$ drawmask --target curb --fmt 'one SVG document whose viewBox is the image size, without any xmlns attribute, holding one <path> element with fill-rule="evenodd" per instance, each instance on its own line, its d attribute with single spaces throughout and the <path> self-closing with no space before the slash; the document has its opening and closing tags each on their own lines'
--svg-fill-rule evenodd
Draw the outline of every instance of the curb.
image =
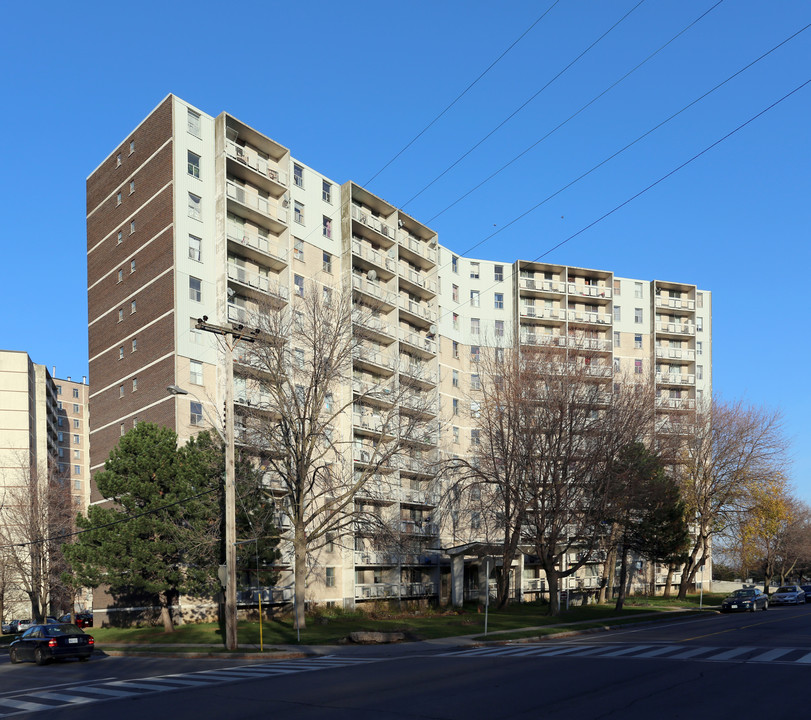
<svg viewBox="0 0 811 720">
<path fill-rule="evenodd" d="M 107 649 L 99 648 L 103 655 L 117 657 L 138 657 L 180 659 L 233 659 L 265 662 L 269 661 L 299 659 L 318 656 L 314 653 L 279 651 L 265 651 L 264 653 L 259 651 L 252 653 L 204 651 L 176 652 L 158 652 L 150 650 Z"/>
</svg>

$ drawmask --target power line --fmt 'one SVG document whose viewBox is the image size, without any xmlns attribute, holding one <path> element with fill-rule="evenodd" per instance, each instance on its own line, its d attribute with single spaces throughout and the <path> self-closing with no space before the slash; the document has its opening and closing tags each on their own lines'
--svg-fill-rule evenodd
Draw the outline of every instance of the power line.
<svg viewBox="0 0 811 720">
<path fill-rule="evenodd" d="M 516 45 L 561 1 L 555 0 L 551 6 L 543 13 L 512 43 L 474 80 L 447 106 L 437 115 L 415 136 L 400 150 L 379 170 L 363 184 L 367 186 L 388 167 L 404 152 L 429 129 L 463 97 L 475 85 Z"/>
<path fill-rule="evenodd" d="M 478 184 L 455 200 L 450 204 L 430 218 L 426 223 L 431 223 L 440 216 L 488 182 L 563 127 L 572 120 L 639 69 L 691 28 L 721 4 L 725 0 L 719 0 L 715 4 L 690 23 L 665 43 L 608 87 L 555 127 Z"/>
<path fill-rule="evenodd" d="M 459 254 L 466 255 L 494 237 L 524 217 L 574 185 L 654 132 L 750 68 L 811 27 L 810 23 L 794 33 L 704 93 L 632 141 L 610 155 L 523 213 Z M 447 267 L 447 263 L 441 267 Z"/>
<path fill-rule="evenodd" d="M 811 82 L 810 78 L 740 125 L 649 185 L 582 228 L 545 251 L 529 262 L 538 262 L 549 254 L 585 232 L 644 194 L 718 145 L 744 128 L 803 88 Z M 502 230 L 518 221 L 536 209 L 546 201 L 542 201 L 512 220 L 505 226 L 488 237 L 492 237 Z M 456 308 L 469 304 L 469 299 L 457 304 Z M 438 321 L 453 311 L 448 310 L 438 317 Z M 484 289 L 484 292 L 499 286 L 495 283 Z M 509 273 L 510 278 L 514 276 L 514 270 Z"/>
<path fill-rule="evenodd" d="M 647 0 L 639 0 L 638 3 L 576 57 L 535 93 L 521 105 L 438 175 L 402 205 L 402 209 L 407 206 L 446 174 L 508 122 L 536 98 L 574 65 Z"/>
</svg>

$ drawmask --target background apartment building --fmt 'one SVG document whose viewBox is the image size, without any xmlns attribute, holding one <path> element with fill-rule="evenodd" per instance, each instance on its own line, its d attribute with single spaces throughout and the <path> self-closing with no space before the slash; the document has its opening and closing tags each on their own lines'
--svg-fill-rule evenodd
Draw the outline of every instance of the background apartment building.
<svg viewBox="0 0 811 720">
<path fill-rule="evenodd" d="M 379 432 L 375 405 L 360 397 L 367 388 L 389 384 L 408 389 L 400 403 L 400 412 L 419 412 L 436 422 L 437 439 L 429 445 L 415 443 L 387 476 L 388 495 L 365 490 L 356 502 L 373 504 L 398 522 L 413 551 L 395 555 L 381 551 L 362 529 L 317 553 L 314 561 L 325 570 L 307 593 L 312 600 L 346 605 L 381 597 L 433 597 L 449 593 L 450 581 L 440 550 L 476 538 L 475 518 L 466 518 L 463 538 L 440 523 L 430 467 L 440 452 L 465 453 L 475 435 L 477 357 L 482 348 L 497 345 L 558 346 L 575 356 L 588 350 L 590 372 L 610 386 L 617 372 L 654 374 L 662 423 L 671 423 L 711 390 L 710 295 L 688 284 L 618 278 L 612 272 L 525 261 L 498 263 L 459 257 L 439 245 L 436 232 L 353 182 L 337 183 L 295 159 L 285 147 L 226 113 L 213 118 L 170 94 L 87 179 L 88 291 L 92 471 L 99 469 L 120 436 L 140 420 L 168 425 L 184 440 L 205 425 L 219 426 L 224 392 L 223 353 L 212 336 L 195 328 L 197 318 L 206 315 L 213 324 L 248 323 L 255 309 L 268 302 L 283 306 L 313 282 L 351 292 L 358 311 L 353 329 L 360 341 L 353 360 L 352 388 L 358 401 L 340 432 L 352 440 L 352 460 L 359 469 L 367 463 Z M 249 393 L 237 354 L 234 370 L 236 414 Z M 537 572 L 529 566 L 518 573 L 539 588 Z M 189 395 L 169 395 L 169 385 L 181 387 Z M 479 561 L 473 556 L 465 562 L 474 569 Z"/>
</svg>

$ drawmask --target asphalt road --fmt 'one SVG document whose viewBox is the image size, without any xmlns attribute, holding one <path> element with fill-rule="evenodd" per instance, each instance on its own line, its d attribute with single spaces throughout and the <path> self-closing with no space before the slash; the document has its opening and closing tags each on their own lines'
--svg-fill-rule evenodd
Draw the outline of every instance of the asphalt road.
<svg viewBox="0 0 811 720">
<path fill-rule="evenodd" d="M 364 720 L 546 718 L 699 718 L 733 718 L 775 714 L 776 708 L 802 710 L 811 691 L 811 609 L 811 605 L 735 615 L 717 615 L 543 642 L 467 648 L 429 644 L 402 646 L 402 653 L 371 647 L 349 653 L 339 648 L 329 657 L 270 662 L 128 658 L 95 658 L 89 663 L 67 663 L 40 668 L 30 664 L 10 666 L 6 656 L 0 664 L 0 716 L 31 717 L 58 714 L 59 720 L 74 720 L 114 716 L 117 720 L 175 718 L 209 718 L 325 720 Z"/>
</svg>

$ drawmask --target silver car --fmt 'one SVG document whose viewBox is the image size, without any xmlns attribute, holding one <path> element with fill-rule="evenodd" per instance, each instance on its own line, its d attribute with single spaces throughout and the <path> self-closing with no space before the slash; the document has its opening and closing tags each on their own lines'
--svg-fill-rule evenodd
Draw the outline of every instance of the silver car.
<svg viewBox="0 0 811 720">
<path fill-rule="evenodd" d="M 770 601 L 772 605 L 779 605 L 792 604 L 796 605 L 805 603 L 805 593 L 802 588 L 796 585 L 787 585 L 779 587 L 771 596 Z"/>
</svg>

